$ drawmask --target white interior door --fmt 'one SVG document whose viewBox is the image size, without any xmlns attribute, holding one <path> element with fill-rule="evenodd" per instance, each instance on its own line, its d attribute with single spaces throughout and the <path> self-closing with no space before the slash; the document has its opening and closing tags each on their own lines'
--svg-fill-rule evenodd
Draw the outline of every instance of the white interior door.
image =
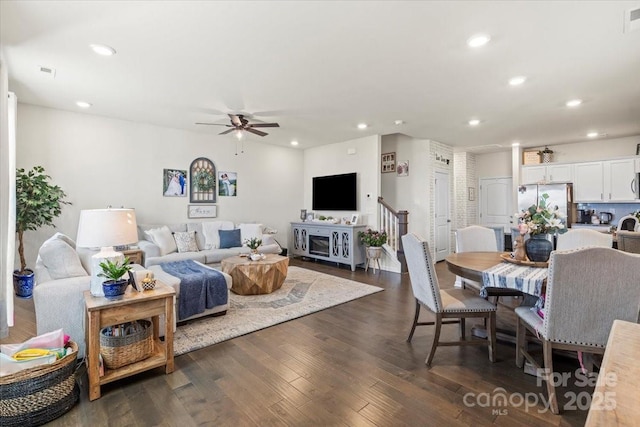
<svg viewBox="0 0 640 427">
<path fill-rule="evenodd" d="M 504 178 L 486 178 L 480 179 L 480 214 L 479 223 L 484 225 L 493 226 L 497 226 L 501 225 L 505 227 L 505 231 L 509 231 L 512 225 L 513 217 L 512 194 L 511 190 L 512 182 L 511 176 Z"/>
<path fill-rule="evenodd" d="M 450 253 L 451 230 L 450 209 L 449 174 L 442 172 L 435 172 L 435 199 L 434 208 L 435 216 L 434 220 L 435 228 L 435 255 L 436 261 L 443 261 Z"/>
</svg>

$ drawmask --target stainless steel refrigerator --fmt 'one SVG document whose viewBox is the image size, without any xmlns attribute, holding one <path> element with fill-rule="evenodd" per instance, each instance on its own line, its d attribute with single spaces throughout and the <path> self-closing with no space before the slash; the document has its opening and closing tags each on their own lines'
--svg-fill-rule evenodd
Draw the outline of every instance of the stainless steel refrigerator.
<svg viewBox="0 0 640 427">
<path fill-rule="evenodd" d="M 528 209 L 532 205 L 537 204 L 542 194 L 549 194 L 548 203 L 552 206 L 556 206 L 565 216 L 564 222 L 566 227 L 570 227 L 576 220 L 577 211 L 576 205 L 573 201 L 573 197 L 572 184 L 568 183 L 564 184 L 537 184 L 523 185 L 518 188 L 518 212 Z"/>
</svg>

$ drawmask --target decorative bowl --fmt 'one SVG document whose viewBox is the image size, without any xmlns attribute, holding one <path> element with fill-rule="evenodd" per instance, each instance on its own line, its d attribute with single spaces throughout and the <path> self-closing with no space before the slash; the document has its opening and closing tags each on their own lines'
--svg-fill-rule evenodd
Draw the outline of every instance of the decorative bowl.
<svg viewBox="0 0 640 427">
<path fill-rule="evenodd" d="M 129 280 L 119 280 L 117 281 L 110 280 L 103 282 L 102 286 L 104 294 L 107 299 L 113 299 L 111 300 L 119 299 L 124 294 L 126 289 L 129 284 Z"/>
<path fill-rule="evenodd" d="M 258 261 L 262 259 L 263 259 L 264 255 L 255 253 L 250 255 L 250 259 L 253 261 Z"/>
</svg>

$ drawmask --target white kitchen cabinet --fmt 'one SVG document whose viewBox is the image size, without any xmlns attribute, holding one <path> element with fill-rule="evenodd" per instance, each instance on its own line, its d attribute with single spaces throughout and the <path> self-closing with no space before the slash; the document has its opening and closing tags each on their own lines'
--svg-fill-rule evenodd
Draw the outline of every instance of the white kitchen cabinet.
<svg viewBox="0 0 640 427">
<path fill-rule="evenodd" d="M 603 162 L 605 199 L 612 202 L 624 202 L 635 201 L 635 189 L 638 184 L 636 181 L 635 164 L 635 159 L 622 159 L 618 160 L 612 160 Z"/>
<path fill-rule="evenodd" d="M 523 166 L 522 171 L 521 184 L 547 183 L 569 183 L 573 182 L 573 164 L 566 164 L 554 165 L 550 164 L 548 165 Z"/>
<path fill-rule="evenodd" d="M 635 197 L 635 189 L 638 184 L 636 181 L 636 159 L 632 158 L 595 162 L 579 163 L 574 165 L 574 198 L 577 203 L 596 202 L 635 202 L 639 201 Z"/>
<path fill-rule="evenodd" d="M 574 165 L 574 198 L 576 202 L 604 202 L 603 162 L 590 162 L 586 163 L 578 163 Z"/>
</svg>

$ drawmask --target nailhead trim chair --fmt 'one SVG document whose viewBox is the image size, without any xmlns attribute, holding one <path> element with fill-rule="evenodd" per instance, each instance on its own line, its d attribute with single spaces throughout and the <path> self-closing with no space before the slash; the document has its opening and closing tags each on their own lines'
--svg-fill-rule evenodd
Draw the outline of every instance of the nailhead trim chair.
<svg viewBox="0 0 640 427">
<path fill-rule="evenodd" d="M 640 232 L 624 231 L 618 231 L 617 234 L 618 249 L 626 252 L 635 253 L 640 253 Z"/>
<path fill-rule="evenodd" d="M 572 251 L 553 251 L 550 257 L 544 319 L 529 307 L 519 307 L 514 310 L 518 318 L 516 356 L 516 366 L 522 367 L 525 358 L 536 367 L 541 368 L 527 350 L 526 330 L 538 334 L 542 342 L 546 385 L 552 412 L 557 415 L 559 411 L 554 384 L 547 379 L 553 372 L 552 349 L 569 350 L 594 354 L 603 354 L 613 322 L 617 319 L 638 323 L 640 308 L 640 255 L 626 253 L 615 249 L 591 247 Z"/>
<path fill-rule="evenodd" d="M 424 363 L 430 367 L 437 346 L 468 345 L 489 345 L 489 360 L 495 362 L 496 334 L 496 307 L 484 299 L 478 296 L 474 296 L 461 289 L 452 289 L 440 290 L 438 281 L 433 264 L 428 243 L 413 234 L 405 234 L 402 239 L 413 292 L 416 302 L 414 321 L 407 341 L 411 342 L 416 326 L 435 325 L 435 330 L 432 347 L 429 355 Z M 489 335 L 487 340 L 465 340 L 465 318 L 489 318 Z M 460 341 L 450 342 L 443 342 L 439 341 L 442 324 L 449 324 L 452 323 L 460 323 Z M 421 305 L 434 313 L 436 317 L 435 322 L 418 322 Z M 453 321 L 442 320 L 451 318 L 458 319 Z"/>
<path fill-rule="evenodd" d="M 563 234 L 559 234 L 557 238 L 557 244 L 556 251 L 569 250 L 590 247 L 612 247 L 612 235 L 610 234 L 588 229 L 572 229 Z"/>
</svg>

